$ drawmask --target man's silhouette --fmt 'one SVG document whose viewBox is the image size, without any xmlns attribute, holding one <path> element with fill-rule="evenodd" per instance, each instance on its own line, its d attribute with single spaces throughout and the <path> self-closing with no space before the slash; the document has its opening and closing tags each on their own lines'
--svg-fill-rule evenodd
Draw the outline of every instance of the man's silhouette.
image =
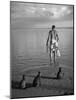
<svg viewBox="0 0 76 100">
<path fill-rule="evenodd" d="M 50 55 L 49 53 L 50 59 L 50 65 L 53 61 L 54 64 L 56 60 L 55 58 L 57 53 L 58 56 L 60 56 L 60 53 L 58 47 L 58 42 L 59 38 L 56 30 L 55 29 L 55 25 L 52 25 L 52 30 L 49 31 L 49 33 L 46 44 L 47 48 L 47 51 L 49 47 Z M 48 44 L 49 42 L 49 46 Z"/>
</svg>

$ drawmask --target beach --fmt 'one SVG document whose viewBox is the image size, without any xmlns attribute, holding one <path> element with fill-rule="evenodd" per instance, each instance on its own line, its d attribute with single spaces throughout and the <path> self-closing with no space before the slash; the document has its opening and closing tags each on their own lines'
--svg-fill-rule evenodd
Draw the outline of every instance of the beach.
<svg viewBox="0 0 76 100">
<path fill-rule="evenodd" d="M 26 77 L 26 82 L 28 86 L 26 89 L 20 89 L 16 87 L 13 87 L 11 91 L 12 92 L 12 96 L 11 96 L 12 98 L 25 97 L 35 97 L 50 96 L 57 96 L 62 95 L 60 96 L 65 95 L 72 95 L 74 94 L 74 90 L 72 89 L 74 89 L 73 76 L 73 69 L 69 68 L 62 67 L 64 65 L 60 65 L 64 74 L 61 79 L 56 79 L 56 77 L 58 70 L 58 66 L 53 66 L 53 64 L 50 68 L 50 66 L 38 68 L 33 69 L 25 71 L 21 73 L 22 75 L 20 75 L 18 79 L 19 79 L 21 78 L 24 73 Z M 38 71 L 42 72 L 41 73 L 41 86 L 37 87 L 32 87 L 32 83 L 35 76 L 37 75 Z M 15 81 L 16 86 L 17 84 L 18 86 L 18 84 L 20 81 L 21 80 L 17 81 L 18 80 L 14 81 L 13 84 L 14 84 Z"/>
<path fill-rule="evenodd" d="M 18 2 L 17 2 L 11 1 L 10 6 L 11 17 L 11 21 L 10 26 L 11 26 L 10 43 L 11 48 L 10 51 L 11 56 L 9 57 L 11 58 L 10 63 L 11 87 L 11 98 L 33 97 L 56 96 L 69 95 L 73 95 L 74 93 L 74 29 L 73 18 L 74 20 L 73 13 L 74 8 L 71 4 L 70 6 L 66 5 L 45 4 L 32 3 Z M 48 36 L 49 36 L 48 47 L 51 41 L 50 39 L 56 39 L 57 37 L 58 47 L 61 56 L 56 56 L 55 63 L 50 64 L 50 54 L 49 49 L 47 53 L 47 48 L 46 46 L 48 38 Z M 41 85 L 36 87 L 33 87 L 36 85 L 33 85 L 34 81 L 35 78 L 37 82 L 38 77 L 41 81 Z M 23 80 L 25 85 L 26 82 L 26 88 L 24 89 L 21 88 L 20 85 Z M 49 35 L 50 34 L 51 30 L 53 35 Z M 37 74 L 40 73 L 40 75 Z"/>
<path fill-rule="evenodd" d="M 38 29 L 22 30 L 16 29 L 18 30 L 13 30 L 12 46 L 11 53 L 11 83 L 14 84 L 14 83 L 19 84 L 20 80 L 21 81 L 23 73 L 25 76 L 26 74 L 26 80 L 27 84 L 32 84 L 34 78 L 37 74 L 39 70 L 41 73 L 41 83 L 42 83 L 41 87 L 35 87 L 37 88 L 32 87 L 26 88 L 28 89 L 24 89 L 12 88 L 11 86 L 12 91 L 11 89 L 12 98 L 25 97 L 49 96 L 60 95 L 67 95 L 74 94 L 74 86 L 73 81 L 74 75 L 73 75 L 74 70 L 73 61 L 73 29 L 66 29 L 68 28 L 57 29 L 59 37 L 59 48 L 61 55 L 61 57 L 56 59 L 56 62 L 60 63 L 57 65 L 50 65 L 49 55 L 50 54 L 46 52 L 46 40 L 48 35 L 49 29 L 41 29 L 42 28 Z M 61 67 L 62 71 L 63 74 L 64 72 L 64 76 L 59 80 L 56 79 L 56 77 L 59 67 Z M 68 36 L 68 40 L 67 38 Z M 31 39 L 28 39 L 29 38 Z"/>
</svg>

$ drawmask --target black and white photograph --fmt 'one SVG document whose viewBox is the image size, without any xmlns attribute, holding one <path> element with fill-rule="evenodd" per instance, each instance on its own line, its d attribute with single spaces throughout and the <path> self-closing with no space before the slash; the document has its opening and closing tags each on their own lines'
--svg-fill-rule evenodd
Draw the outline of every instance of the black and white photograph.
<svg viewBox="0 0 76 100">
<path fill-rule="evenodd" d="M 45 3 L 29 2 L 13 1 L 10 1 L 10 50 L 11 54 L 10 59 L 10 84 L 11 82 L 10 88 L 11 92 L 11 97 L 12 99 L 21 98 L 43 97 L 59 96 L 74 95 L 74 5 L 66 4 Z"/>
</svg>

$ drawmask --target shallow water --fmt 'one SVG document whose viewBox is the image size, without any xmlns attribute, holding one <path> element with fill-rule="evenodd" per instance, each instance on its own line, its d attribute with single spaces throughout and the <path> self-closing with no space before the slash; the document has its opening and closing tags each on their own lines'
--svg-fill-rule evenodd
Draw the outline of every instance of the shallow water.
<svg viewBox="0 0 76 100">
<path fill-rule="evenodd" d="M 46 42 L 48 35 L 49 29 L 13 29 L 15 30 L 11 30 L 11 66 L 12 74 L 13 72 L 15 76 L 15 73 L 20 72 L 22 70 L 28 68 L 26 69 L 32 68 L 38 66 L 44 66 L 49 64 L 49 55 L 46 51 Z M 60 63 L 63 64 L 67 65 L 72 68 L 73 68 L 73 29 L 67 28 L 63 28 L 61 29 L 57 29 L 59 37 L 59 47 L 61 54 L 61 58 L 59 60 Z"/>
</svg>

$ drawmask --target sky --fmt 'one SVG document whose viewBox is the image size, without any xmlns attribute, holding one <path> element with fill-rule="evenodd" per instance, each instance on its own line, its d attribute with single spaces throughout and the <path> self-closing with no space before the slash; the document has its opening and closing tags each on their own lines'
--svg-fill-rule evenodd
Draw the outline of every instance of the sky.
<svg viewBox="0 0 76 100">
<path fill-rule="evenodd" d="M 52 24 L 54 24 L 58 27 L 72 27 L 73 25 L 73 6 L 63 5 L 47 4 L 43 4 L 31 3 L 17 2 L 11 1 L 11 7 L 10 5 L 11 11 L 11 20 L 12 28 L 17 29 L 32 28 L 42 28 L 40 27 L 45 28 L 45 27 L 47 28 L 51 27 Z"/>
</svg>

